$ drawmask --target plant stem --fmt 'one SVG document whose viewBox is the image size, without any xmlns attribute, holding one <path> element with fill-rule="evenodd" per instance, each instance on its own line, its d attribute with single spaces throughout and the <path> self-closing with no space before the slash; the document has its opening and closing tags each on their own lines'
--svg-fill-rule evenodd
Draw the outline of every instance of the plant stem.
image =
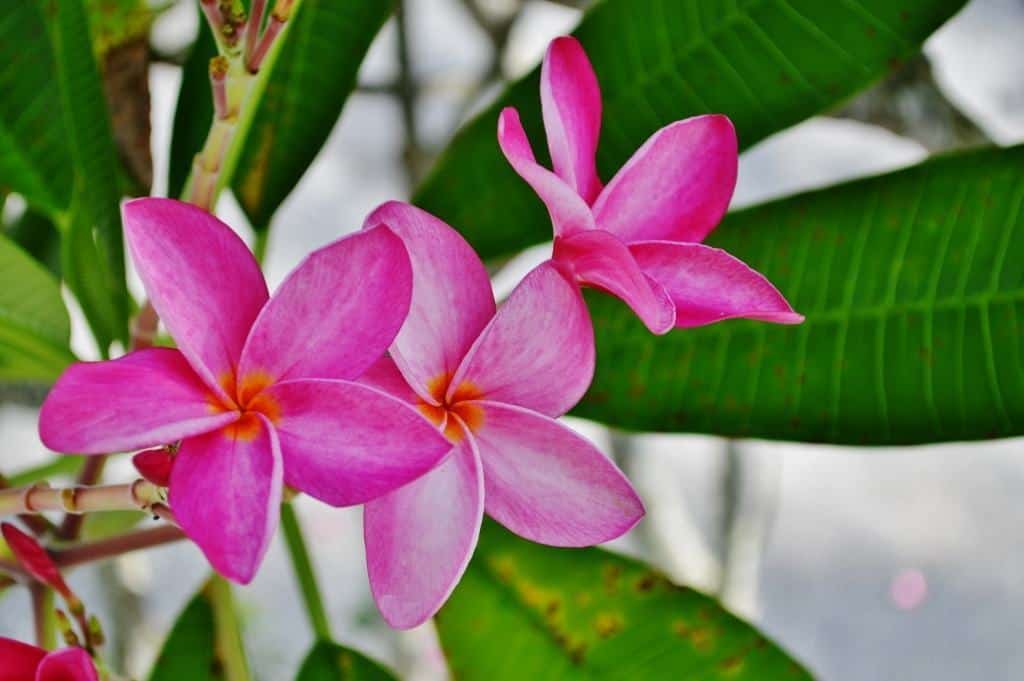
<svg viewBox="0 0 1024 681">
<path fill-rule="evenodd" d="M 79 514 L 98 511 L 137 510 L 162 514 L 163 496 L 159 488 L 145 480 L 139 479 L 131 483 L 100 486 L 76 486 L 65 488 L 52 488 L 45 484 L 0 491 L 0 515 L 61 511 L 66 513 Z"/>
<path fill-rule="evenodd" d="M 213 610 L 215 631 L 215 643 L 218 659 L 221 663 L 225 681 L 250 681 L 251 677 L 246 658 L 240 627 L 230 584 L 220 576 L 214 575 L 208 580 L 203 590 Z"/>
<path fill-rule="evenodd" d="M 262 229 L 254 230 L 254 239 L 252 247 L 253 254 L 258 264 L 263 265 L 267 249 L 269 237 L 269 227 Z"/>
<path fill-rule="evenodd" d="M 297 578 L 312 628 L 317 638 L 321 640 L 332 640 L 329 622 L 308 551 L 297 516 L 291 502 L 284 502 L 281 507 L 281 525 L 295 574 Z"/>
<path fill-rule="evenodd" d="M 88 456 L 77 478 L 77 482 L 80 487 L 94 485 L 99 482 L 107 459 L 107 455 L 98 455 L 96 456 Z M 81 514 L 67 513 L 64 518 L 57 532 L 57 536 L 66 541 L 72 541 L 78 538 L 85 518 Z"/>
<path fill-rule="evenodd" d="M 37 582 L 32 582 L 29 587 L 32 605 L 36 642 L 38 646 L 47 650 L 54 649 L 56 642 L 53 615 L 53 592 L 45 586 Z"/>
<path fill-rule="evenodd" d="M 51 557 L 59 567 L 66 568 L 118 556 L 133 551 L 150 548 L 185 539 L 185 534 L 178 528 L 170 524 L 133 531 L 96 541 L 83 543 L 70 547 L 50 550 Z"/>
</svg>

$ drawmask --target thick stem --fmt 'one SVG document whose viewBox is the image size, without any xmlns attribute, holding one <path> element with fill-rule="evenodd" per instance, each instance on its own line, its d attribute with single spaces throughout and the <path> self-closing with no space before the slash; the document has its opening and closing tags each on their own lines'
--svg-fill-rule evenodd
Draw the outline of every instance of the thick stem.
<svg viewBox="0 0 1024 681">
<path fill-rule="evenodd" d="M 332 640 L 329 622 L 310 557 L 295 510 L 290 502 L 284 502 L 281 507 L 281 525 L 291 559 L 292 565 L 300 587 L 310 623 L 317 638 L 323 640 Z"/>
<path fill-rule="evenodd" d="M 87 457 L 82 469 L 80 470 L 77 481 L 79 487 L 91 486 L 99 482 L 108 457 L 101 455 Z M 78 538 L 85 518 L 81 515 L 68 513 L 65 517 L 57 533 L 60 538 L 67 541 L 72 541 Z"/>
<path fill-rule="evenodd" d="M 255 48 L 262 27 L 267 4 L 267 0 L 253 0 L 251 5 L 248 23 L 246 30 L 243 58 L 248 62 Z"/>
<path fill-rule="evenodd" d="M 78 514 L 100 511 L 137 510 L 148 512 L 156 512 L 158 506 L 162 505 L 163 497 L 160 488 L 140 478 L 132 483 L 101 486 L 76 486 L 64 488 L 52 488 L 44 484 L 0 491 L 0 516 L 4 515 L 53 511 Z"/>
</svg>

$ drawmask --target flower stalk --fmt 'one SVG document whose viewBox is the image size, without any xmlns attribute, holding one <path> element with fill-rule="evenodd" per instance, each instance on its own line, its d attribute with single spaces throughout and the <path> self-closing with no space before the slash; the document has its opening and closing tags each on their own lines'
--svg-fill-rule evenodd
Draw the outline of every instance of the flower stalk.
<svg viewBox="0 0 1024 681">
<path fill-rule="evenodd" d="M 89 486 L 78 485 L 62 488 L 51 487 L 46 483 L 39 483 L 31 486 L 0 491 L 0 515 L 19 514 L 34 514 L 51 511 L 78 515 L 91 512 L 127 510 L 140 510 L 167 518 L 168 510 L 164 504 L 163 492 L 150 482 L 140 479 L 131 483 L 111 485 Z"/>
</svg>

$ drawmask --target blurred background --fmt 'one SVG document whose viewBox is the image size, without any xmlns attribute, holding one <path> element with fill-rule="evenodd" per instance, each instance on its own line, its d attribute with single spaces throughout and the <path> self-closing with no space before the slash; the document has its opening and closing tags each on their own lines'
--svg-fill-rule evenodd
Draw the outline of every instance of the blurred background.
<svg viewBox="0 0 1024 681">
<path fill-rule="evenodd" d="M 583 420 L 569 420 L 623 465 L 648 505 L 648 518 L 613 548 L 655 563 L 679 582 L 719 595 L 731 609 L 761 626 L 823 679 L 842 681 L 885 679 L 1017 679 L 1024 676 L 1020 626 L 1024 612 L 1024 473 L 1021 440 L 915 448 L 866 450 L 688 436 L 650 436 L 612 432 Z M 378 37 L 360 74 L 360 85 L 314 165 L 277 215 L 268 250 L 267 271 L 272 287 L 309 251 L 359 227 L 365 214 L 382 200 L 405 197 L 458 126 L 512 80 L 536 66 L 550 38 L 572 30 L 588 2 L 567 0 L 407 0 Z M 974 0 L 926 43 L 925 56 L 900 66 L 887 79 L 828 115 L 811 119 L 752 148 L 742 156 L 735 207 L 913 164 L 932 153 L 982 144 L 1010 145 L 1024 141 L 1024 0 Z M 167 630 L 209 570 L 197 549 L 181 544 L 122 557 L 114 562 L 77 571 L 70 577 L 113 635 L 107 653 L 138 677 L 149 667 Z M 301 498 L 298 502 L 335 629 L 342 643 L 351 643 L 419 681 L 447 678 L 431 629 L 393 633 L 373 607 L 365 574 L 359 509 L 338 510 Z M 288 679 L 312 640 L 280 536 L 252 587 L 237 591 L 244 609 L 246 642 L 258 679 Z M 183 60 L 199 25 L 195 1 L 178 1 L 165 11 L 152 30 L 150 78 L 154 194 L 166 192 L 166 156 Z M 35 432 L 36 410 L 0 396 L 0 465 L 7 474 L 48 460 Z M 31 638 L 28 596 L 20 589 L 0 600 L 0 635 Z M 545 251 L 543 245 L 512 261 L 494 277 L 496 292 L 502 296 Z M 249 238 L 243 214 L 227 195 L 217 208 L 220 216 Z M 74 332 L 74 349 L 84 358 L 94 353 L 80 317 Z M 127 461 L 117 461 L 107 479 L 126 479 L 132 474 Z M 23 207 L 10 200 L 6 208 L 8 223 Z"/>
</svg>

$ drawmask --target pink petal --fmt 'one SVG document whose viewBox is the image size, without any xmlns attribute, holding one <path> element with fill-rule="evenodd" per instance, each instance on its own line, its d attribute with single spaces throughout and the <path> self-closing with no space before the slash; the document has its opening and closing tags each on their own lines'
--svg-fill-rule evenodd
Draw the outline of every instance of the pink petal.
<svg viewBox="0 0 1024 681">
<path fill-rule="evenodd" d="M 67 648 L 49 653 L 41 662 L 36 673 L 35 681 L 98 681 L 98 675 L 92 660 L 86 651 L 80 648 Z M 25 681 L 29 681 L 27 676 Z"/>
<path fill-rule="evenodd" d="M 409 314 L 393 345 L 392 356 L 415 390 L 428 401 L 436 402 L 430 387 L 440 379 L 451 375 L 477 336 L 494 314 L 495 304 L 487 272 L 476 253 L 456 231 L 434 216 L 413 206 L 398 202 L 389 202 L 380 206 L 366 219 L 365 226 L 387 225 L 403 240 L 412 263 L 413 291 Z"/>
<path fill-rule="evenodd" d="M 580 399 L 590 384 L 594 368 L 594 341 L 590 318 L 578 287 L 561 273 L 557 264 L 548 261 L 531 271 L 511 294 L 469 352 L 451 382 L 448 397 L 464 399 L 480 398 L 516 404 L 553 416 L 561 415 Z"/>
<path fill-rule="evenodd" d="M 163 445 L 224 426 L 238 418 L 237 413 L 219 408 L 210 390 L 193 371 L 185 357 L 176 349 L 152 348 L 134 352 L 115 360 L 74 364 L 66 370 L 48 395 L 41 409 L 39 423 L 40 438 L 47 447 L 58 452 L 86 454 L 110 453 Z"/>
<path fill-rule="evenodd" d="M 644 514 L 643 504 L 624 474 L 589 441 L 552 419 L 527 409 L 494 402 L 476 402 L 484 410 L 483 425 L 474 433 L 480 452 L 484 472 L 486 512 L 510 530 L 532 541 L 555 546 L 582 547 L 610 541 L 631 529 Z"/>
<path fill-rule="evenodd" d="M 185 533 L 198 545 L 214 568 L 225 577 L 242 584 L 250 582 L 262 560 L 277 526 L 282 489 L 282 461 L 277 435 L 264 417 L 249 412 L 240 422 L 219 431 L 183 440 L 172 471 L 169 500 L 176 517 Z"/>
<path fill-rule="evenodd" d="M 375 389 L 354 383 L 332 380 L 300 380 L 274 384 L 264 394 L 280 407 L 280 416 L 274 424 L 280 441 L 286 483 L 333 506 L 346 506 L 364 503 L 394 490 L 426 473 L 440 462 L 451 449 L 451 445 L 432 424 L 410 406 Z"/>
<path fill-rule="evenodd" d="M 672 329 L 675 321 L 675 308 L 673 302 L 660 284 L 649 279 L 637 264 L 629 249 L 613 234 L 600 230 L 592 230 L 556 239 L 554 249 L 554 258 L 571 269 L 581 282 L 606 291 L 620 298 L 630 306 L 653 333 L 663 334 Z"/>
<path fill-rule="evenodd" d="M 238 371 L 241 382 L 248 375 L 257 374 L 264 380 L 288 380 L 304 378 L 355 379 L 383 354 L 394 339 L 408 312 L 412 288 L 412 274 L 408 256 L 401 240 L 387 228 L 376 228 L 352 234 L 312 253 L 289 275 L 264 308 L 254 325 L 244 348 Z"/>
<path fill-rule="evenodd" d="M 384 355 L 361 375 L 357 382 L 384 392 L 408 404 L 417 405 L 422 404 L 423 400 L 419 396 L 410 386 L 405 377 L 401 372 L 392 358 L 388 355 Z"/>
<path fill-rule="evenodd" d="M 435 614 L 453 590 L 466 568 L 478 539 L 484 508 L 483 479 L 477 447 L 460 421 L 463 437 L 447 460 L 434 470 L 399 490 L 368 503 L 364 513 L 364 538 L 370 584 L 376 602 L 385 620 L 393 627 L 403 629 L 419 625 Z"/>
<path fill-rule="evenodd" d="M 222 387 L 232 376 L 251 326 L 268 297 L 265 281 L 258 265 L 243 241 L 226 225 L 213 216 L 194 206 L 169 199 L 146 198 L 126 202 L 122 209 L 127 245 L 147 293 L 164 324 L 197 373 L 223 397 L 228 397 Z"/>
<path fill-rule="evenodd" d="M 537 163 L 520 121 L 518 112 L 512 108 L 505 108 L 500 115 L 498 125 L 498 142 L 505 156 L 514 169 L 536 192 L 548 209 L 556 235 L 566 235 L 581 230 L 594 228 L 594 220 L 587 202 L 568 184 L 555 174 Z"/>
<path fill-rule="evenodd" d="M 41 648 L 12 639 L 0 636 L 0 681 L 32 681 L 35 677 L 36 669 L 47 653 Z"/>
<path fill-rule="evenodd" d="M 603 189 L 595 167 L 595 158 L 601 122 L 602 105 L 599 85 L 589 60 L 578 40 L 572 37 L 561 37 L 551 41 L 544 60 L 541 75 L 541 96 L 544 122 L 549 149 L 556 174 L 568 184 L 590 205 Z"/>
<path fill-rule="evenodd" d="M 765 277 L 725 251 L 700 244 L 678 243 L 655 241 L 637 243 L 630 246 L 630 250 L 645 273 L 663 285 L 676 305 L 676 326 L 685 328 L 707 324 L 726 319 L 741 317 L 783 324 L 798 324 L 805 318 L 794 311 L 787 301 Z"/>
<path fill-rule="evenodd" d="M 640 147 L 603 190 L 592 208 L 599 227 L 615 234 L 627 243 L 643 240 L 659 240 L 699 242 L 716 227 L 726 211 L 736 183 L 738 156 L 735 131 L 728 117 L 718 115 L 703 115 L 673 123 L 659 130 Z"/>
</svg>

